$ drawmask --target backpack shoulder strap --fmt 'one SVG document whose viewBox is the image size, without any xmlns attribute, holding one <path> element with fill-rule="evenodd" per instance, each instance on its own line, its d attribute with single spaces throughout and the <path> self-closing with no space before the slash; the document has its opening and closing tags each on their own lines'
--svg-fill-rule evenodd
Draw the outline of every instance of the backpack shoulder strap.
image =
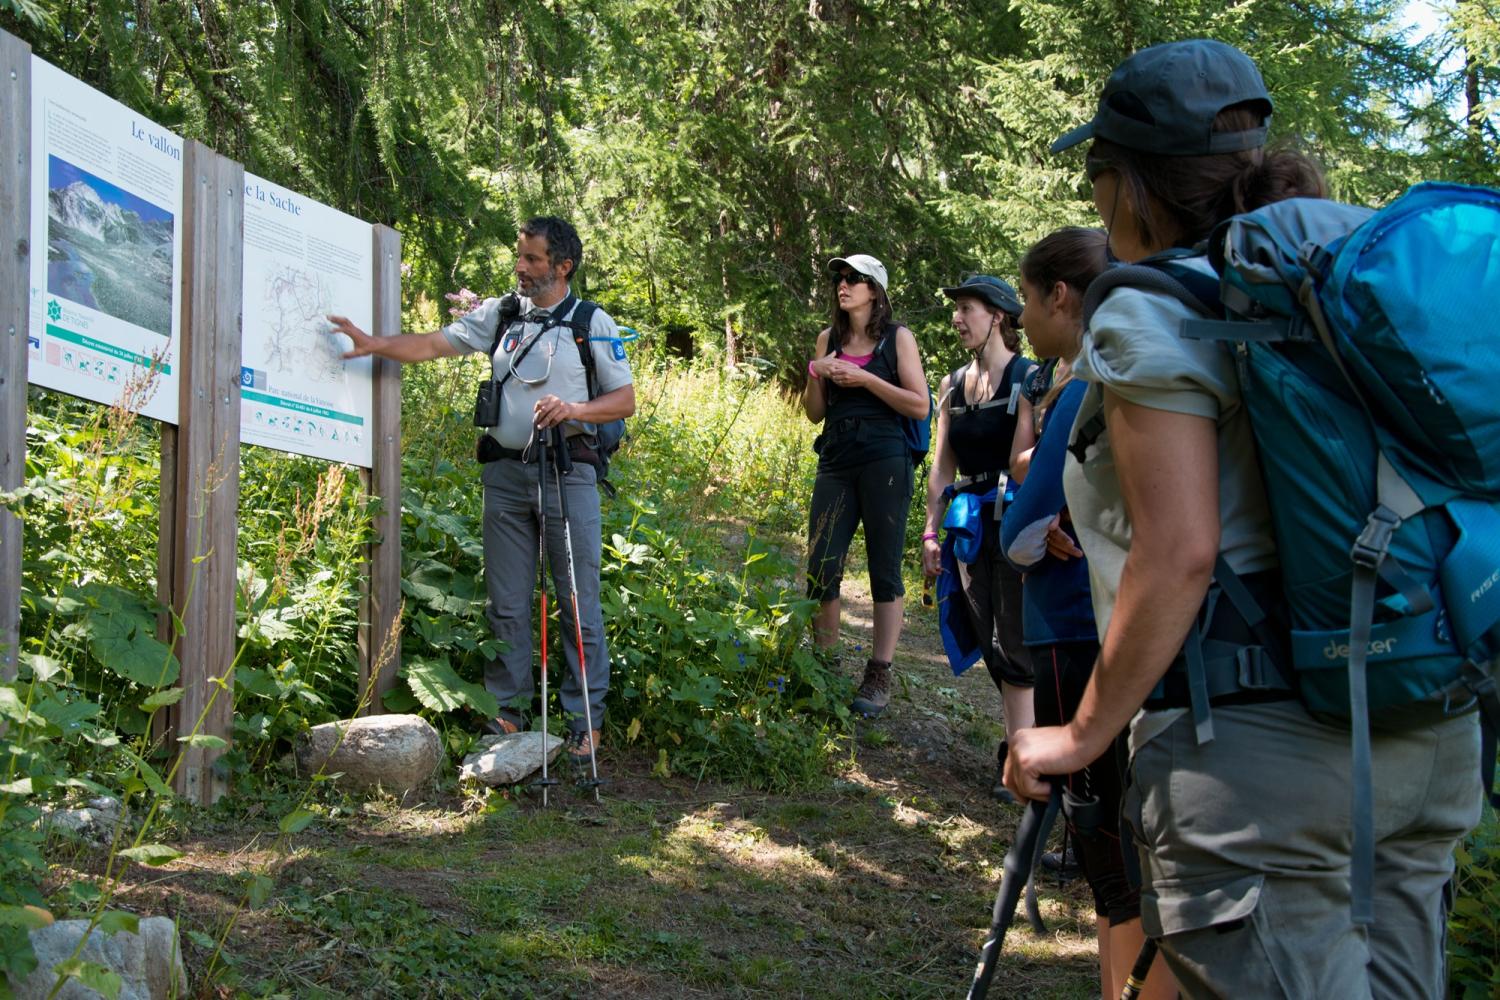
<svg viewBox="0 0 1500 1000">
<path fill-rule="evenodd" d="M 579 352 L 581 362 L 585 370 L 589 397 L 592 401 L 598 394 L 597 373 L 595 360 L 592 353 L 590 333 L 592 320 L 599 307 L 597 303 L 587 300 L 579 300 L 570 318 L 560 324 L 569 328 Z"/>
<path fill-rule="evenodd" d="M 1125 286 L 1163 293 L 1183 303 L 1200 316 L 1217 317 L 1222 313 L 1218 295 L 1218 277 L 1176 263 L 1172 260 L 1162 260 L 1154 263 L 1118 265 L 1107 270 L 1094 279 L 1086 290 L 1083 307 L 1083 318 L 1085 329 L 1089 327 L 1094 314 L 1110 292 L 1117 287 Z M 1078 428 L 1067 450 L 1082 464 L 1087 448 L 1101 437 L 1106 427 L 1102 409 Z"/>
<path fill-rule="evenodd" d="M 1218 278 L 1191 269 L 1162 262 L 1158 264 L 1129 264 L 1112 267 L 1101 274 L 1090 283 L 1085 294 L 1083 306 L 1083 321 L 1087 329 L 1093 316 L 1108 294 L 1116 287 L 1125 286 L 1164 293 L 1178 300 L 1201 316 L 1218 316 L 1221 312 L 1218 297 Z"/>
<path fill-rule="evenodd" d="M 969 364 L 965 363 L 959 366 L 949 374 L 949 392 L 945 401 L 951 414 L 952 413 L 962 412 L 966 405 L 966 396 L 964 390 L 964 373 Z"/>
<path fill-rule="evenodd" d="M 1006 400 L 1007 414 L 1014 415 L 1017 411 L 1019 403 L 1024 396 L 1024 386 L 1035 366 L 1030 360 L 1019 354 L 1015 354 L 1008 366 L 1006 374 L 1006 382 L 1008 389 Z"/>
</svg>

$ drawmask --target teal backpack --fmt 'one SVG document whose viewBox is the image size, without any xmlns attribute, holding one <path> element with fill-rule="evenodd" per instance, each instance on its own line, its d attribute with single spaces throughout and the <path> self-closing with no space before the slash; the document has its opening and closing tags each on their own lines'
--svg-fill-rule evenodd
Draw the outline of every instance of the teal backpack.
<svg viewBox="0 0 1500 1000">
<path fill-rule="evenodd" d="M 1370 730 L 1421 726 L 1478 709 L 1483 712 L 1483 783 L 1494 805 L 1495 730 L 1500 727 L 1496 674 L 1500 645 L 1500 205 L 1500 191 L 1426 182 L 1377 212 L 1317 199 L 1292 199 L 1232 218 L 1211 234 L 1207 249 L 1219 282 L 1164 257 L 1109 271 L 1088 292 L 1094 304 L 1116 283 L 1163 290 L 1187 303 L 1205 318 L 1184 320 L 1183 337 L 1229 342 L 1237 360 L 1243 398 L 1252 424 L 1278 545 L 1284 597 L 1291 624 L 1292 683 L 1309 712 L 1351 726 L 1354 845 L 1351 884 L 1356 922 L 1372 921 L 1373 819 Z"/>
</svg>

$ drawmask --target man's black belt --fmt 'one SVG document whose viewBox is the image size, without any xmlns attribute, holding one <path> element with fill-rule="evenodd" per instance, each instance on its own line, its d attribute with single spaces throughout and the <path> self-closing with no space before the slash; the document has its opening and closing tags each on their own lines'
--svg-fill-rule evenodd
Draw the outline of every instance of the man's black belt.
<svg viewBox="0 0 1500 1000">
<path fill-rule="evenodd" d="M 484 463 L 499 460 L 511 460 L 531 463 L 535 458 L 534 452 L 528 448 L 518 449 L 501 446 L 491 437 L 484 435 L 480 443 L 479 462 Z M 598 458 L 596 449 L 591 447 L 586 435 L 573 435 L 567 439 L 568 450 L 573 460 L 596 464 Z"/>
</svg>

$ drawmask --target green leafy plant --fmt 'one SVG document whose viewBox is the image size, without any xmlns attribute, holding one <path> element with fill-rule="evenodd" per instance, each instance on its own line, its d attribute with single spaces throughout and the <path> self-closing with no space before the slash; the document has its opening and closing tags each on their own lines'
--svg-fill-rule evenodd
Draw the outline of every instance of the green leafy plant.
<svg viewBox="0 0 1500 1000">
<path fill-rule="evenodd" d="M 1500 824 L 1490 812 L 1482 824 L 1456 853 L 1455 898 L 1448 929 L 1449 987 L 1452 995 L 1460 1000 L 1479 1000 L 1493 996 L 1496 983 L 1500 983 Z"/>
</svg>

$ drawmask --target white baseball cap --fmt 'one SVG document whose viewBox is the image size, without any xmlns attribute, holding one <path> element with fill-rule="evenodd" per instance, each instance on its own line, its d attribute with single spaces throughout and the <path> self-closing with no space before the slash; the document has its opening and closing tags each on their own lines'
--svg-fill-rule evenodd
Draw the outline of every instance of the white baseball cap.
<svg viewBox="0 0 1500 1000">
<path fill-rule="evenodd" d="M 838 257 L 829 261 L 827 267 L 829 274 L 837 274 L 845 267 L 874 279 L 883 290 L 888 290 L 888 276 L 885 266 L 875 257 L 865 254 L 856 254 L 846 257 Z"/>
</svg>

